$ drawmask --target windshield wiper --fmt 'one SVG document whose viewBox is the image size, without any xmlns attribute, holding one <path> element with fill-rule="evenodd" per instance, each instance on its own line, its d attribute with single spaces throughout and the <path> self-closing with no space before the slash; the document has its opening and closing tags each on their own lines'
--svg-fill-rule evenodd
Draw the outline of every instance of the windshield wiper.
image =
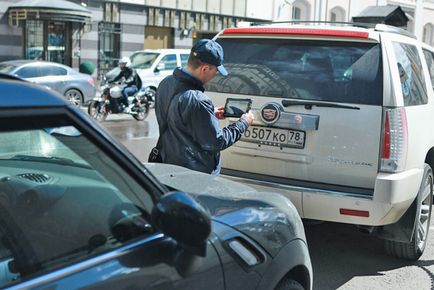
<svg viewBox="0 0 434 290">
<path fill-rule="evenodd" d="M 67 158 L 55 157 L 34 156 L 28 155 L 16 155 L 12 157 L 11 156 L 10 160 L 18 160 L 25 161 L 42 162 L 53 163 L 57 164 L 64 165 L 79 167 L 89 169 L 91 169 L 91 167 L 85 164 L 79 163 Z"/>
<path fill-rule="evenodd" d="M 282 105 L 285 107 L 294 106 L 298 105 L 305 106 L 305 108 L 309 110 L 312 109 L 312 106 L 323 107 L 341 108 L 346 109 L 360 110 L 360 108 L 355 106 L 351 106 L 338 104 L 334 103 L 327 103 L 315 101 L 304 101 L 286 100 L 282 100 Z"/>
</svg>

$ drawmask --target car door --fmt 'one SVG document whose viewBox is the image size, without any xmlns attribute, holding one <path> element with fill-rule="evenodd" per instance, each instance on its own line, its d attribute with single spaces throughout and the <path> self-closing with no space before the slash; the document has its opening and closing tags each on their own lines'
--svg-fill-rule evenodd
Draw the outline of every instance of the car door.
<svg viewBox="0 0 434 290">
<path fill-rule="evenodd" d="M 167 76 L 172 74 L 173 70 L 178 66 L 177 63 L 177 57 L 175 53 L 171 53 L 164 56 L 163 56 L 157 65 L 156 70 L 156 74 L 159 74 L 159 76 L 162 79 Z"/>
<path fill-rule="evenodd" d="M 396 106 L 402 107 L 405 113 L 406 129 L 407 140 L 405 156 L 402 160 L 406 160 L 406 168 L 415 168 L 424 165 L 417 163 L 417 160 L 425 160 L 425 154 L 432 145 L 432 140 L 424 134 L 419 134 L 420 130 L 432 119 L 433 113 L 431 101 L 434 96 L 433 91 L 430 87 L 430 79 L 428 63 L 424 61 L 424 57 L 422 49 L 419 42 L 414 39 L 395 34 L 383 35 L 384 45 L 389 52 L 387 56 L 389 59 L 392 83 L 396 100 Z"/>
<path fill-rule="evenodd" d="M 1 127 L 0 134 L 0 288 L 15 289 L 77 289 L 81 288 L 106 289 L 224 289 L 222 269 L 217 254 L 211 242 L 207 244 L 205 257 L 189 254 L 176 242 L 159 231 L 150 218 L 156 199 L 155 186 L 150 180 L 143 184 L 131 175 L 132 162 L 129 158 L 122 159 L 117 156 L 115 147 L 106 139 L 102 139 L 84 123 L 74 123 L 57 109 L 43 110 L 35 109 L 31 112 L 15 113 L 20 122 L 9 128 Z M 11 118 L 4 112 L 0 117 L 2 124 Z"/>
<path fill-rule="evenodd" d="M 69 80 L 67 74 L 67 70 L 59 66 L 49 64 L 45 64 L 40 66 L 40 76 L 34 79 L 35 82 L 39 84 L 45 85 L 58 92 L 63 95 L 64 94 Z"/>
</svg>

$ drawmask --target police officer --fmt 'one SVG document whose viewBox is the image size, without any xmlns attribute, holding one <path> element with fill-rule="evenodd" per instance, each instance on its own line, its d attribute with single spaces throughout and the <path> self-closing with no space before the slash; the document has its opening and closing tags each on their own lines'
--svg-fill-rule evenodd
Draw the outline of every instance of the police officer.
<svg viewBox="0 0 434 290">
<path fill-rule="evenodd" d="M 205 173 L 220 174 L 220 151 L 227 148 L 235 143 L 253 122 L 253 116 L 250 112 L 243 115 L 240 119 L 224 128 L 220 128 L 218 119 L 223 119 L 223 107 L 215 108 L 209 97 L 204 94 L 204 85 L 209 81 L 214 78 L 217 72 L 226 77 L 227 72 L 223 65 L 223 48 L 215 41 L 208 39 L 202 39 L 193 46 L 190 53 L 187 66 L 183 68 L 176 68 L 172 74 L 164 79 L 159 85 L 156 96 L 156 115 L 160 130 L 160 137 L 161 143 L 160 154 L 163 162 L 182 166 Z"/>
</svg>

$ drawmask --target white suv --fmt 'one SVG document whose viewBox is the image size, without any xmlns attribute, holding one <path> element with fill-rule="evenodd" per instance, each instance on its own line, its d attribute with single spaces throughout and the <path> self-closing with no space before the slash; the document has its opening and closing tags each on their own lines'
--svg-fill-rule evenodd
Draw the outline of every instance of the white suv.
<svg viewBox="0 0 434 290">
<path fill-rule="evenodd" d="M 159 84 L 166 76 L 171 75 L 176 67 L 184 67 L 187 63 L 190 51 L 189 49 L 144 49 L 146 50 L 137 51 L 131 54 L 129 57 L 131 61 L 131 66 L 136 70 L 140 77 L 142 82 L 142 88 L 152 92 L 150 94 L 154 95 Z M 115 67 L 105 75 L 107 79 L 110 79 L 116 77 L 120 71 L 119 67 Z"/>
<path fill-rule="evenodd" d="M 433 186 L 434 146 L 434 96 L 429 69 L 420 43 L 406 31 L 386 25 L 377 25 L 373 28 L 351 26 L 270 24 L 224 29 L 215 39 L 223 46 L 228 77 L 217 77 L 207 85 L 207 90 L 216 105 L 224 105 L 226 97 L 253 99 L 252 110 L 256 117 L 255 122 L 235 145 L 223 152 L 223 174 L 262 189 L 278 191 L 290 198 L 303 218 L 354 224 L 386 240 L 386 252 L 402 258 L 417 260 L 424 250 L 430 222 Z M 425 54 L 431 51 L 426 47 Z"/>
</svg>

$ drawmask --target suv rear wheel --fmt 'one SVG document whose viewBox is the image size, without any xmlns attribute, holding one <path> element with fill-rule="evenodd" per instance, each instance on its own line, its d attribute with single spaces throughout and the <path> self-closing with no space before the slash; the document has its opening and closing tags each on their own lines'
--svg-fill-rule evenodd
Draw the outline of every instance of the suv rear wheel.
<svg viewBox="0 0 434 290">
<path fill-rule="evenodd" d="M 417 197 L 417 209 L 415 217 L 415 225 L 412 238 L 410 242 L 406 243 L 388 240 L 385 240 L 385 250 L 390 255 L 410 260 L 416 260 L 423 254 L 426 244 L 429 228 L 432 208 L 433 194 L 433 173 L 431 167 L 427 164 L 425 164 L 423 179 Z"/>
<path fill-rule="evenodd" d="M 280 281 L 278 285 L 276 286 L 275 290 L 305 290 L 303 286 L 298 282 L 289 278 L 284 278 L 284 279 Z"/>
</svg>

